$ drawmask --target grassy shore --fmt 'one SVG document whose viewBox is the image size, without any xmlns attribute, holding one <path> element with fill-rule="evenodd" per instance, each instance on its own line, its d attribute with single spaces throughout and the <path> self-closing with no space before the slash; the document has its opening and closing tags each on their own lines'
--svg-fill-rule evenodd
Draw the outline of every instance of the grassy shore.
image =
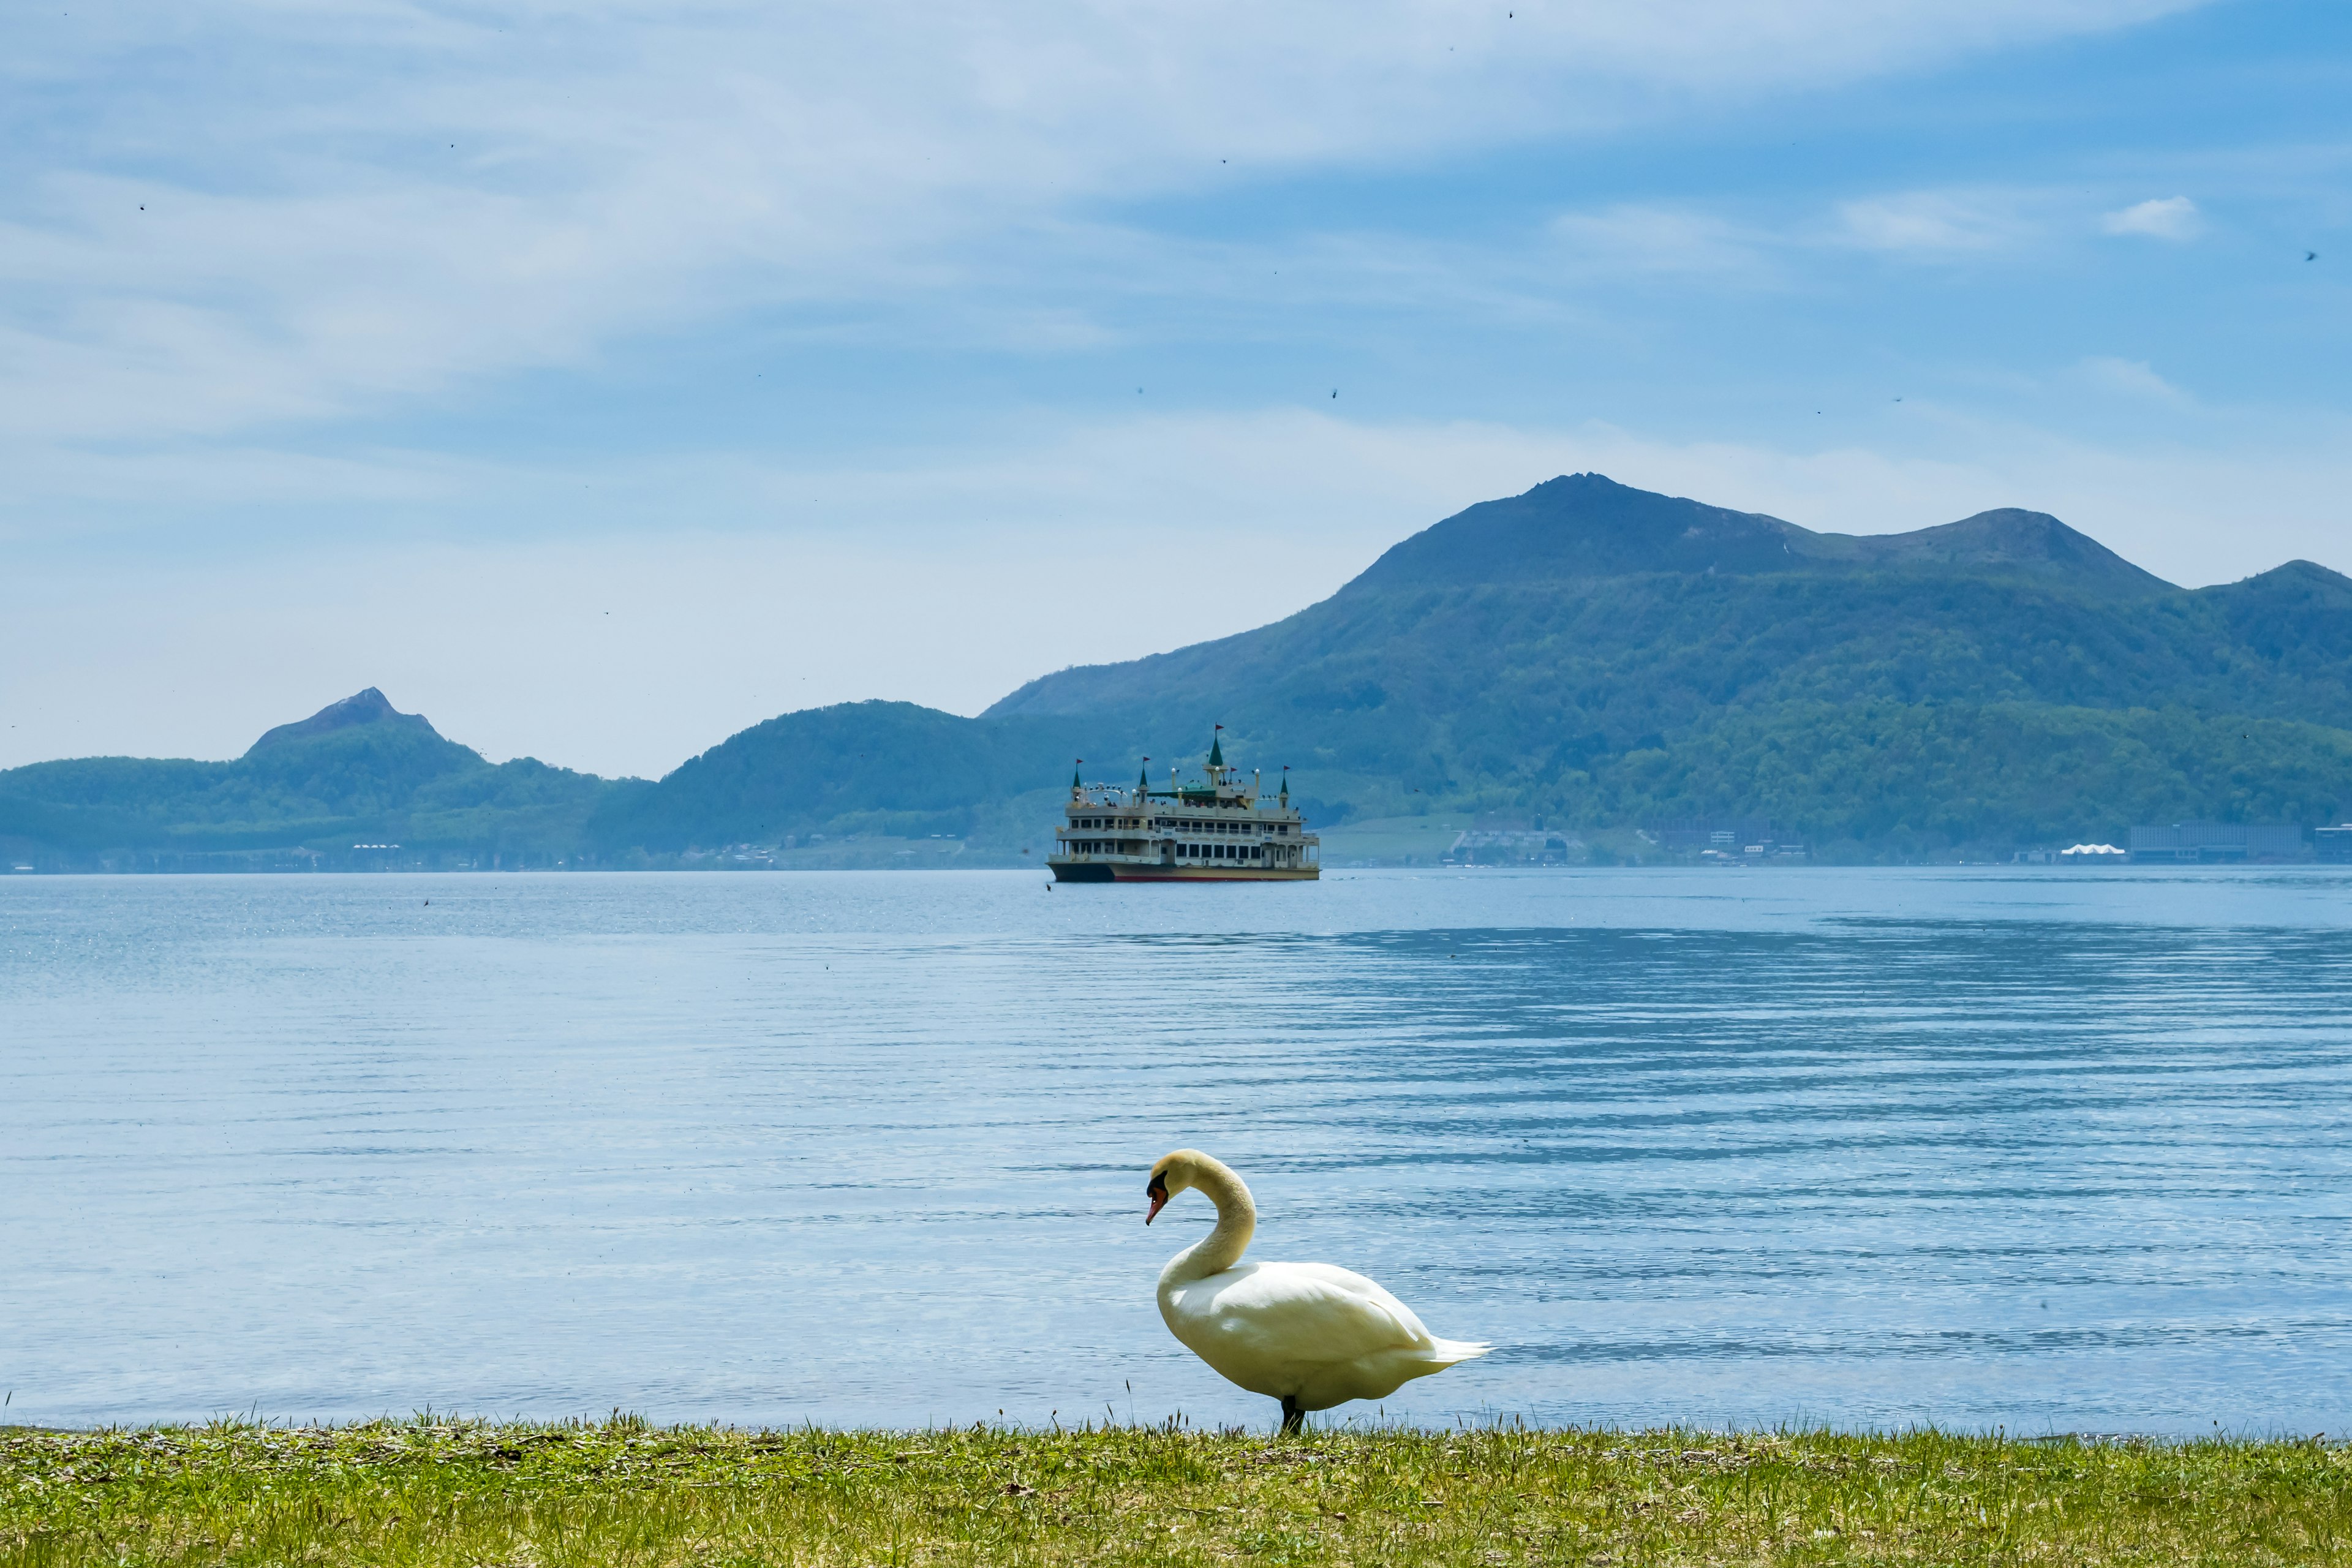
<svg viewBox="0 0 2352 1568">
<path fill-rule="evenodd" d="M 2252 1564 L 2352 1562 L 2352 1449 L 2314 1442 L 2042 1443 L 1950 1436 L 1521 1431 L 1314 1433 L 1294 1443 L 1181 1429 L 854 1433 L 656 1427 L 625 1418 L 601 1425 L 487 1425 L 427 1419 L 332 1428 L 200 1427 L 72 1433 L 0 1429 L 0 1563 L 533 1565 L 1057 1563 L 1852 1563 Z"/>
</svg>

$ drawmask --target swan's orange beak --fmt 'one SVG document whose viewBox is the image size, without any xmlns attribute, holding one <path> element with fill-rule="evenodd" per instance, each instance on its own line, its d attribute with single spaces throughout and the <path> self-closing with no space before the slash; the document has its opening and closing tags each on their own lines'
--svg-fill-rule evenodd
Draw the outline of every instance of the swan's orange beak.
<svg viewBox="0 0 2352 1568">
<path fill-rule="evenodd" d="M 1146 1190 L 1150 1204 L 1145 1224 L 1150 1225 L 1169 1200 L 1171 1195 L 1162 1179 L 1156 1175 L 1150 1181 Z"/>
</svg>

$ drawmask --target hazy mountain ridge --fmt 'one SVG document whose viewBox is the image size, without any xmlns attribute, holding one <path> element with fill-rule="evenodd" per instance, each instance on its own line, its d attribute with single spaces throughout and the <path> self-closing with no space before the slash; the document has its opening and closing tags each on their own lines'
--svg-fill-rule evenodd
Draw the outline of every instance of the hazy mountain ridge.
<svg viewBox="0 0 2352 1568">
<path fill-rule="evenodd" d="M 2047 514 L 2007 508 L 1902 534 L 1853 535 L 1817 532 L 1765 514 L 1747 513 L 1628 488 L 1594 473 L 1557 478 L 1516 497 L 1478 503 L 1398 543 L 1340 592 L 1346 594 L 1473 584 L 1492 584 L 1649 574 L 1756 575 L 1774 573 L 1870 570 L 1947 570 L 1983 576 L 2015 575 L 2062 580 L 2074 591 L 2138 595 L 2173 591 L 2169 585 Z"/>
<path fill-rule="evenodd" d="M 1194 730 L 1222 721 L 1241 747 L 1357 779 L 1349 802 L 1365 814 L 1388 815 L 1433 800 L 1541 812 L 1590 825 L 1701 814 L 1769 815 L 1821 837 L 1920 845 L 2071 837 L 2138 820 L 2201 816 L 2317 821 L 2352 803 L 2332 735 L 2352 730 L 2352 580 L 2301 562 L 2235 584 L 2189 592 L 2164 583 L 2044 514 L 2005 510 L 1904 535 L 1843 537 L 1576 476 L 1466 510 L 1402 543 L 1330 598 L 1266 627 L 1127 664 L 1071 669 L 1029 683 L 988 711 L 1087 721 L 1150 711 Z M 1971 772 L 1971 745 L 2029 716 L 2045 748 Z M 1925 750 L 1906 773 L 1854 742 L 1876 730 Z M 2185 752 L 2171 714 L 2224 720 Z M 2069 776 L 2087 749 L 2114 759 Z M 1817 774 L 1805 761 L 1830 754 L 1844 763 Z"/>
<path fill-rule="evenodd" d="M 975 720 L 881 700 L 785 714 L 737 734 L 653 784 L 611 783 L 522 761 L 496 768 L 369 690 L 268 734 L 235 763 L 83 760 L 0 773 L 0 837 L 11 842 L 246 844 L 374 824 L 446 847 L 508 844 L 615 865 L 720 845 L 826 834 L 950 835 L 1009 860 L 1016 842 L 1043 840 L 1074 755 L 1088 778 L 1127 783 L 1148 754 L 1158 783 L 1171 757 L 1196 763 L 1214 723 L 1245 766 L 1295 766 L 1294 787 L 1318 820 L 1451 808 L 1519 810 L 1597 827 L 1685 815 L 1762 815 L 1858 855 L 2114 834 L 2135 819 L 2336 820 L 2352 804 L 2352 580 L 2305 561 L 2201 591 L 2167 584 L 2049 515 L 2008 508 L 1902 535 L 1838 536 L 1579 474 L 1472 507 L 1401 542 L 1331 597 L 1265 627 L 1122 664 L 1067 669 L 1025 684 Z"/>
<path fill-rule="evenodd" d="M 1062 784 L 1086 737 L 1081 727 L 1053 720 L 977 721 L 904 702 L 873 700 L 785 714 L 752 727 L 690 760 L 646 792 L 611 802 L 589 825 L 589 837 L 610 853 L 639 848 L 667 855 L 698 845 L 770 843 L 818 832 L 968 837 L 978 829 L 1002 826 L 1004 837 L 1019 837 L 1019 826 L 996 821 L 991 806 Z"/>
<path fill-rule="evenodd" d="M 373 688 L 302 721 L 271 729 L 238 759 L 221 762 L 104 757 L 37 763 L 0 773 L 0 840 L 15 852 L 88 857 L 172 857 L 177 864 L 234 863 L 267 849 L 341 861 L 355 844 L 394 842 L 423 853 L 544 862 L 573 853 L 589 815 L 600 802 L 647 787 L 642 781 L 610 782 L 522 758 L 494 766 L 471 749 L 441 737 L 421 715 L 399 713 Z"/>
</svg>

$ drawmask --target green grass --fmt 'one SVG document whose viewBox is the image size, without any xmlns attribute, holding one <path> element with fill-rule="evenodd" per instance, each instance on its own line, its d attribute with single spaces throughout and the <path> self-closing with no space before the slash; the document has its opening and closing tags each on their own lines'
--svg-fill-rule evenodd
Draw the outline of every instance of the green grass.
<svg viewBox="0 0 2352 1568">
<path fill-rule="evenodd" d="M 994 1428 L 902 1433 L 659 1428 L 626 1417 L 601 1425 L 490 1425 L 427 1419 L 331 1428 L 235 1426 L 93 1432 L 0 1431 L 0 1561 L 8 1564 L 195 1563 L 521 1565 L 1057 1563 L 1804 1563 L 2300 1564 L 2352 1561 L 2352 1450 L 2315 1441 L 2080 1444 L 1952 1436 L 1555 1431 L 1314 1432 L 1294 1443 L 1171 1427 L 1033 1432 Z"/>
</svg>

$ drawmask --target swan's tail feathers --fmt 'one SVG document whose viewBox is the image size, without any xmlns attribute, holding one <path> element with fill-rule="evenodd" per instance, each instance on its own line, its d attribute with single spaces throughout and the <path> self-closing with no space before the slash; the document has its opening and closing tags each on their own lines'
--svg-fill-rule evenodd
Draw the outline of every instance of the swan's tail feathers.
<svg viewBox="0 0 2352 1568">
<path fill-rule="evenodd" d="M 1433 1338 L 1429 1358 L 1441 1365 L 1448 1366 L 1487 1355 L 1493 1347 L 1489 1343 Z"/>
</svg>

